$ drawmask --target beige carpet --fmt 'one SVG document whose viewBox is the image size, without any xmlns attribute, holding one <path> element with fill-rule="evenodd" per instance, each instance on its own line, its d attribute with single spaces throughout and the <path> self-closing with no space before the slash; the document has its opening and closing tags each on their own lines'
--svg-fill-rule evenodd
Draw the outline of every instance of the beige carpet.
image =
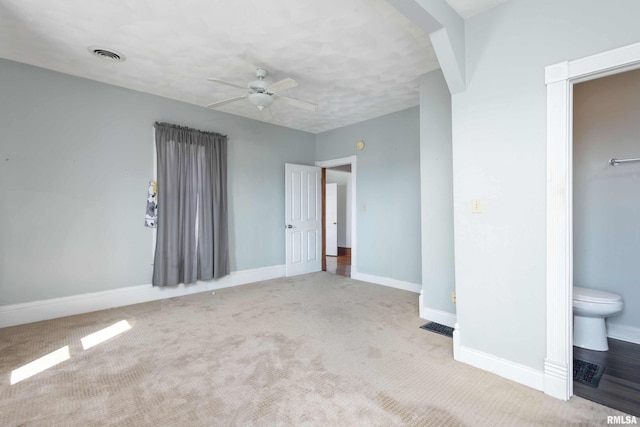
<svg viewBox="0 0 640 427">
<path fill-rule="evenodd" d="M 293 278 L 280 279 L 209 292 L 4 329 L 0 329 L 0 426 L 91 426 L 114 425 L 147 426 L 395 426 L 606 425 L 607 416 L 623 414 L 575 396 L 568 403 L 453 360 L 451 339 L 418 328 L 425 322 L 417 316 L 417 295 L 322 272 Z M 65 346 L 69 346 L 70 359 L 10 386 L 11 371 Z M 83 351 L 81 338 L 125 319 L 133 328 L 97 346 Z"/>
</svg>

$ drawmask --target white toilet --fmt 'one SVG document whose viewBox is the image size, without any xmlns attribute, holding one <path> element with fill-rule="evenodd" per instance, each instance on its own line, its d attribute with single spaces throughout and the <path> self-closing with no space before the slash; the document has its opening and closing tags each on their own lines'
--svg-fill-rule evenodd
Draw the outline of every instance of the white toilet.
<svg viewBox="0 0 640 427">
<path fill-rule="evenodd" d="M 605 322 L 605 317 L 618 313 L 622 311 L 623 305 L 622 297 L 618 295 L 593 289 L 573 286 L 573 312 L 574 316 L 573 331 L 573 345 L 579 347 L 591 350 L 602 351 L 608 351 L 607 334 Z"/>
</svg>

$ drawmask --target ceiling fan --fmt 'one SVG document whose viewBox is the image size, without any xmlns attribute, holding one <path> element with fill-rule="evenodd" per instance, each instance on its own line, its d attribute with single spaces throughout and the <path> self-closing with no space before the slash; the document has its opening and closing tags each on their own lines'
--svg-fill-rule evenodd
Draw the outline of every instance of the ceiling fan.
<svg viewBox="0 0 640 427">
<path fill-rule="evenodd" d="M 283 91 L 294 87 L 298 85 L 296 81 L 290 78 L 286 78 L 275 83 L 271 84 L 264 80 L 268 73 L 263 69 L 256 69 L 256 74 L 257 80 L 252 81 L 246 85 L 237 84 L 216 78 L 209 78 L 208 80 L 214 82 L 241 89 L 248 90 L 248 94 L 231 98 L 208 105 L 208 108 L 215 108 L 244 99 L 246 99 L 261 111 L 271 106 L 275 100 L 282 101 L 292 106 L 311 111 L 315 111 L 318 106 L 309 102 L 281 95 L 279 93 Z"/>
</svg>

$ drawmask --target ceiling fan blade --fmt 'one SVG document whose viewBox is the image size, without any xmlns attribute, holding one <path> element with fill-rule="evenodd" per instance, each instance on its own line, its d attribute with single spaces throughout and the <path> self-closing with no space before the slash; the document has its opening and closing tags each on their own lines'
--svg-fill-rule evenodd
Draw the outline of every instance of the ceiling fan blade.
<svg viewBox="0 0 640 427">
<path fill-rule="evenodd" d="M 318 107 L 318 105 L 305 101 L 289 97 L 283 96 L 278 96 L 278 99 L 292 106 L 293 106 L 310 111 L 316 111 Z"/>
<path fill-rule="evenodd" d="M 239 96 L 241 97 L 236 97 L 225 100 L 211 104 L 206 107 L 211 108 L 216 108 L 230 103 L 235 102 L 239 100 L 244 99 L 247 97 L 245 96 Z"/>
<path fill-rule="evenodd" d="M 242 85 L 230 82 L 216 78 L 208 78 L 207 80 L 218 83 L 237 88 L 244 89 L 244 90 L 248 89 L 246 85 Z"/>
<path fill-rule="evenodd" d="M 286 78 L 284 79 L 274 83 L 267 88 L 268 92 L 275 93 L 289 89 L 297 86 L 298 84 L 296 81 L 290 78 Z"/>
</svg>

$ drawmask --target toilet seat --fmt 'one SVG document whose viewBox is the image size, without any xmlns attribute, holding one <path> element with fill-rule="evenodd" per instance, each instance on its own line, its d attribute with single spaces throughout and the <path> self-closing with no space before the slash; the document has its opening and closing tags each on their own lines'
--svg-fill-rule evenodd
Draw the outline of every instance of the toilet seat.
<svg viewBox="0 0 640 427">
<path fill-rule="evenodd" d="M 573 301 L 579 301 L 595 303 L 614 303 L 623 301 L 620 295 L 593 289 L 574 286 L 573 289 Z"/>
</svg>

